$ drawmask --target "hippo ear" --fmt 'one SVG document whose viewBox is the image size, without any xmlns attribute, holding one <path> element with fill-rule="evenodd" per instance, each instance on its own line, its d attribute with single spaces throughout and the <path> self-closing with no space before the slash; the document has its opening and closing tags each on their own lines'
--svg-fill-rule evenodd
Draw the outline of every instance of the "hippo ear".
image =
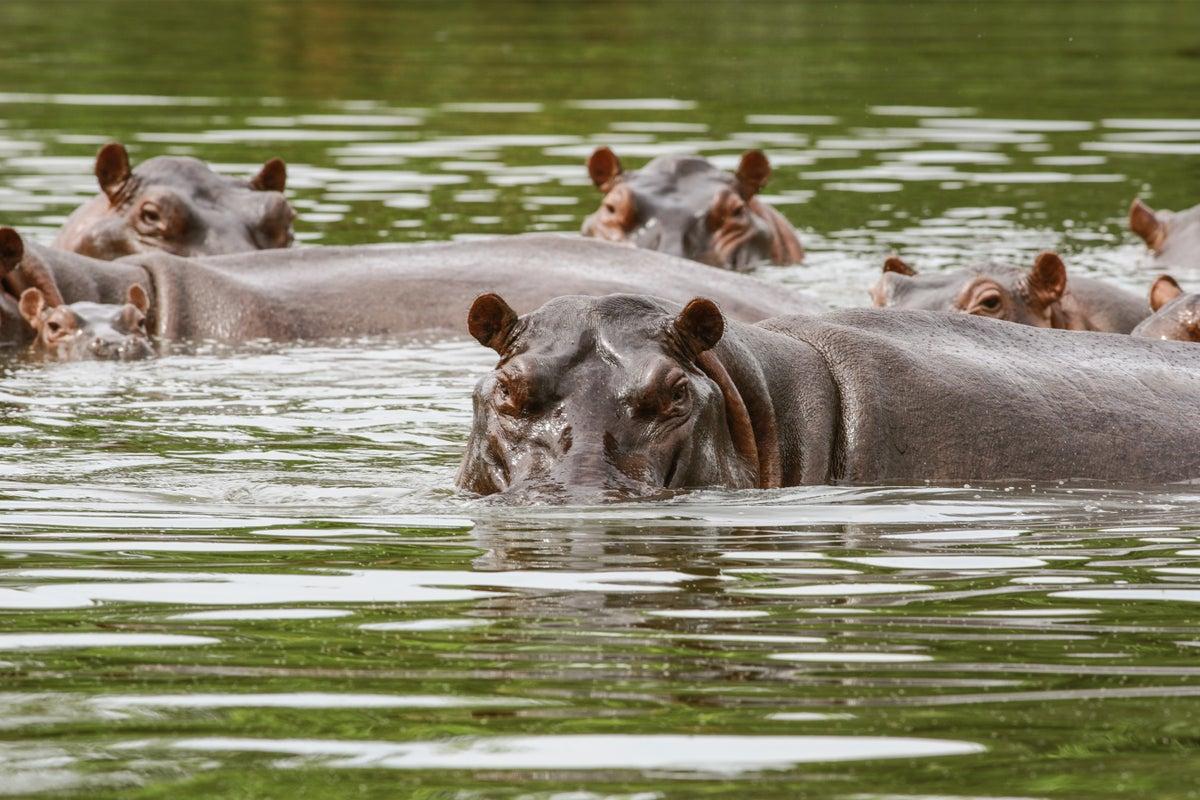
<svg viewBox="0 0 1200 800">
<path fill-rule="evenodd" d="M 1031 300 L 1040 306 L 1045 307 L 1059 300 L 1065 291 L 1067 281 L 1066 266 L 1055 252 L 1042 252 L 1036 259 L 1033 267 L 1026 278 Z"/>
<path fill-rule="evenodd" d="M 19 234 L 12 227 L 1 227 L 0 232 L 0 278 L 7 274 L 19 265 L 24 255 L 24 244 Z"/>
<path fill-rule="evenodd" d="M 499 295 L 492 293 L 486 293 L 477 297 L 470 308 L 467 321 L 469 332 L 482 344 L 493 349 L 502 354 L 507 339 L 518 319 L 517 315 Z"/>
<path fill-rule="evenodd" d="M 1163 274 L 1156 279 L 1150 291 L 1150 306 L 1152 311 L 1156 312 L 1165 305 L 1183 294 L 1183 290 L 1171 275 Z"/>
<path fill-rule="evenodd" d="M 260 190 L 283 192 L 286 186 L 287 170 L 285 162 L 279 158 L 273 158 L 267 161 L 259 172 L 250 182 L 251 189 Z"/>
<path fill-rule="evenodd" d="M 95 164 L 95 173 L 101 189 L 112 202 L 116 202 L 131 174 L 131 169 L 128 154 L 124 146 L 117 142 L 109 142 L 98 153 Z"/>
<path fill-rule="evenodd" d="M 19 309 L 22 316 L 32 327 L 37 328 L 40 322 L 40 316 L 46 305 L 45 295 L 37 288 L 32 287 L 24 290 L 19 299 Z"/>
<path fill-rule="evenodd" d="M 1139 198 L 1135 198 L 1130 208 L 1129 217 L 1129 224 L 1131 231 L 1141 237 L 1148 247 L 1157 252 L 1161 250 L 1166 236 L 1166 229 L 1152 208 L 1147 205 Z"/>
<path fill-rule="evenodd" d="M 742 155 L 739 165 L 735 174 L 738 193 L 744 200 L 748 200 L 759 192 L 766 184 L 771 173 L 771 169 L 768 159 L 761 150 L 755 149 L 747 151 Z"/>
<path fill-rule="evenodd" d="M 886 259 L 883 266 L 883 273 L 891 272 L 911 277 L 917 275 L 917 271 L 897 256 L 892 255 Z"/>
<path fill-rule="evenodd" d="M 128 288 L 127 293 L 127 302 L 135 307 L 144 314 L 148 311 L 150 305 L 148 296 L 141 284 L 135 283 Z"/>
<path fill-rule="evenodd" d="M 722 337 L 724 329 L 724 321 L 722 313 L 714 302 L 705 298 L 693 298 L 673 321 L 673 328 L 697 355 L 714 347 Z"/>
<path fill-rule="evenodd" d="M 595 149 L 589 158 L 587 164 L 589 174 L 594 184 L 600 191 L 605 192 L 612 188 L 612 183 L 624 172 L 621 163 L 613 151 L 607 147 L 600 147 Z"/>
</svg>

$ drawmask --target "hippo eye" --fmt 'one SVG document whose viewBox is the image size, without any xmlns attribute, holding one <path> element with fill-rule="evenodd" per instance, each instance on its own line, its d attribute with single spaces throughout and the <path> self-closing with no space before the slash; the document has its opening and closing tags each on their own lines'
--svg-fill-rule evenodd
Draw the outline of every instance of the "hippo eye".
<svg viewBox="0 0 1200 800">
<path fill-rule="evenodd" d="M 47 323 L 47 327 L 50 333 L 54 334 L 58 333 L 61 329 L 60 323 L 54 321 L 50 321 Z"/>
<path fill-rule="evenodd" d="M 143 318 L 137 320 L 136 327 L 140 330 L 144 332 L 146 329 L 146 320 Z"/>
<path fill-rule="evenodd" d="M 151 203 L 147 203 L 142 206 L 140 213 L 141 219 L 146 223 L 150 225 L 158 225 L 162 218 L 157 206 Z"/>
<path fill-rule="evenodd" d="M 604 209 L 607 213 L 611 214 L 615 214 L 616 210 L 615 206 L 611 203 L 604 203 Z"/>
<path fill-rule="evenodd" d="M 978 306 L 987 311 L 998 311 L 1001 305 L 1001 300 L 998 294 L 989 294 L 979 300 Z"/>
</svg>

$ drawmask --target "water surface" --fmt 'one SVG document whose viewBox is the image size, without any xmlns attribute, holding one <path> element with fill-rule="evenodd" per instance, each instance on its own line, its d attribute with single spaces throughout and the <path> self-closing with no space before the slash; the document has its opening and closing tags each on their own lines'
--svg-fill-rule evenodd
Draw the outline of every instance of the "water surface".
<svg viewBox="0 0 1200 800">
<path fill-rule="evenodd" d="M 1200 493 L 1193 487 L 1008 486 L 812 487 L 764 492 L 693 492 L 665 502 L 589 507 L 505 509 L 456 494 L 451 485 L 470 419 L 469 388 L 492 362 L 469 339 L 195 348 L 148 364 L 0 365 L 0 795 L 115 797 L 410 797 L 575 800 L 717 797 L 944 798 L 1199 797 Z M 745 148 L 764 147 L 776 165 L 768 196 L 801 230 L 810 264 L 759 275 L 856 306 L 891 250 L 930 271 L 982 257 L 1030 261 L 1039 249 L 1059 248 L 1071 269 L 1146 291 L 1153 277 L 1123 221 L 1131 197 L 1174 208 L 1200 200 L 1199 17 L 1191 3 L 779 4 L 602 4 L 98 3 L 51 7 L 17 1 L 0 11 L 15 46 L 0 63 L 0 217 L 43 241 L 94 188 L 90 162 L 99 143 L 120 137 L 138 160 L 160 153 L 195 154 L 234 174 L 284 156 L 304 244 L 437 240 L 538 230 L 573 231 L 598 200 L 581 163 L 596 144 L 612 145 L 630 167 L 663 152 L 698 152 L 731 167 Z"/>
</svg>

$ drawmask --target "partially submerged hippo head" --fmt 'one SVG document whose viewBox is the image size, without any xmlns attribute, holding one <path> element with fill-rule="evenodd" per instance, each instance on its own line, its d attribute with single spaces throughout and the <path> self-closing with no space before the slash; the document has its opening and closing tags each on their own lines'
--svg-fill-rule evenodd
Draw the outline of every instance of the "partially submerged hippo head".
<svg viewBox="0 0 1200 800">
<path fill-rule="evenodd" d="M 125 303 L 120 305 L 85 302 L 66 304 L 51 273 L 34 253 L 25 251 L 22 239 L 13 228 L 0 228 L 0 279 L 19 271 L 23 290 L 17 300 L 0 284 L 0 336 L 5 346 L 30 344 L 35 356 L 44 360 L 67 361 L 90 359 L 117 360 L 137 360 L 153 355 L 146 322 L 149 300 L 143 286 L 136 284 L 129 287 Z"/>
<path fill-rule="evenodd" d="M 1039 254 L 1030 269 L 994 264 L 979 265 L 949 272 L 920 274 L 895 255 L 885 261 L 882 275 L 869 292 L 875 306 L 942 311 L 956 311 L 1040 327 L 1062 327 L 1060 302 L 1067 287 L 1066 268 L 1060 257 L 1051 251 Z"/>
<path fill-rule="evenodd" d="M 747 410 L 727 372 L 711 351 L 724 334 L 724 318 L 712 301 L 696 298 L 683 308 L 643 296 L 559 297 L 521 318 L 495 293 L 477 297 L 469 312 L 468 327 L 475 338 L 501 355 L 498 365 L 475 387 L 473 425 L 457 480 L 458 487 L 483 495 L 502 493 L 515 500 L 615 499 L 651 495 L 667 489 L 719 485 L 736 488 L 758 486 L 758 456 Z"/>
<path fill-rule="evenodd" d="M 204 162 L 190 157 L 165 156 L 153 158 L 132 169 L 124 146 L 111 142 L 99 151 L 94 168 L 102 193 L 73 212 L 54 242 L 54 247 L 108 260 L 137 253 L 160 250 L 182 256 L 216 255 L 291 246 L 293 239 L 292 223 L 296 215 L 282 194 L 286 181 L 286 166 L 281 159 L 272 159 L 250 180 L 227 177 L 213 172 Z"/>
<path fill-rule="evenodd" d="M 1169 266 L 1188 268 L 1200 267 L 1200 204 L 1182 212 L 1173 212 L 1164 210 L 1156 211 L 1139 199 L 1135 199 L 1131 205 L 1129 220 L 1130 229 L 1142 239 L 1155 256 L 1155 263 L 1163 267 Z"/>
<path fill-rule="evenodd" d="M 1155 313 L 1134 328 L 1130 335 L 1149 338 L 1195 342 L 1200 342 L 1200 293 L 1186 293 L 1170 275 L 1161 275 L 1155 280 L 1150 292 L 1150 306 Z"/>
<path fill-rule="evenodd" d="M 744 153 L 735 175 L 721 170 L 704 158 L 674 155 L 657 157 L 638 171 L 625 172 L 613 150 L 601 146 L 588 159 L 588 171 L 595 185 L 604 195 L 600 208 L 584 220 L 582 234 L 614 242 L 623 242 L 724 268 L 746 270 L 765 264 L 791 265 L 803 260 L 803 251 L 795 230 L 780 213 L 755 196 L 767 183 L 771 169 L 766 157 L 759 149 Z"/>
</svg>

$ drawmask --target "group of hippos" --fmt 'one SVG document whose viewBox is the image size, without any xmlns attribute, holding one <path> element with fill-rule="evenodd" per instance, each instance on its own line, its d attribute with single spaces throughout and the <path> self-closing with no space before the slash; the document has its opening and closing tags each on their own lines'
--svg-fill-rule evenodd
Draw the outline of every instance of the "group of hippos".
<svg viewBox="0 0 1200 800">
<path fill-rule="evenodd" d="M 805 252 L 791 223 L 759 196 L 772 171 L 761 151 L 747 151 L 732 174 L 699 157 L 664 156 L 628 172 L 609 148 L 596 149 L 586 167 L 603 200 L 583 224 L 583 236 L 525 235 L 470 242 L 291 248 L 295 213 L 285 198 L 286 165 L 274 158 L 249 180 L 218 175 L 196 158 L 158 157 L 132 167 L 125 147 L 111 142 L 96 155 L 99 194 L 72 213 L 50 247 L 25 242 L 13 228 L 0 228 L 0 343 L 47 360 L 144 358 L 170 340 L 300 341 L 463 330 L 500 355 L 496 367 L 475 386 L 472 427 L 456 483 L 471 493 L 534 501 L 656 496 L 694 487 L 769 488 L 807 484 L 1081 480 L 1141 484 L 1200 479 L 1200 301 L 1163 274 L 1144 298 L 1098 280 L 1071 276 L 1057 253 L 1041 253 L 1029 268 L 990 263 L 927 275 L 892 255 L 869 294 L 876 308 L 829 311 L 813 298 L 741 273 L 761 265 L 801 263 Z M 1133 201 L 1129 223 L 1163 268 L 1200 267 L 1200 206 L 1173 214 Z"/>
</svg>

